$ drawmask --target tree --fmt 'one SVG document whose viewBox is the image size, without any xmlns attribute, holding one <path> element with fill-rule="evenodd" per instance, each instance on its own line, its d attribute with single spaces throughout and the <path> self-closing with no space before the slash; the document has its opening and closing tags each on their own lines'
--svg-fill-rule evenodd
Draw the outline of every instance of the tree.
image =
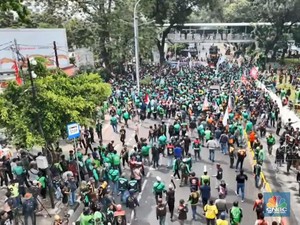
<svg viewBox="0 0 300 225">
<path fill-rule="evenodd" d="M 254 4 L 253 6 L 253 1 L 251 0 L 236 0 L 222 4 L 224 5 L 222 12 L 223 10 L 222 16 L 225 22 L 232 22 L 230 23 L 237 22 L 235 23 L 244 22 L 255 22 L 259 21 L 260 17 L 258 16 L 257 15 L 257 11 L 255 14 L 255 10 L 256 8 Z"/>
<path fill-rule="evenodd" d="M 22 4 L 22 1 L 18 0 L 1 0 L 0 3 L 0 12 L 7 12 L 12 11 L 16 12 L 18 16 L 19 16 L 21 20 L 26 20 L 26 16 L 28 15 L 28 11 L 25 5 Z"/>
<path fill-rule="evenodd" d="M 157 38 L 156 39 L 156 44 L 158 48 L 160 56 L 160 63 L 162 64 L 165 60 L 164 52 L 164 48 L 166 41 L 167 36 L 173 28 L 177 25 L 181 25 L 188 21 L 189 17 L 196 8 L 200 8 L 207 5 L 208 3 L 214 1 L 200 0 L 150 0 L 142 2 L 143 8 L 143 12 L 149 19 L 154 19 L 156 24 L 160 26 L 160 30 Z M 170 24 L 166 27 L 163 27 L 164 24 Z"/>
<path fill-rule="evenodd" d="M 125 61 L 131 61 L 134 55 L 133 13 L 134 4 L 132 0 L 100 0 L 90 1 L 74 0 L 70 1 L 66 0 L 56 0 L 52 1 L 43 0 L 34 2 L 44 9 L 44 14 L 58 17 L 64 20 L 63 25 L 67 31 L 68 43 L 70 48 L 73 49 L 84 47 L 91 49 L 95 55 L 95 59 L 111 71 L 117 67 L 121 67 Z M 148 26 L 142 26 L 140 29 L 140 49 L 141 57 L 148 57 L 155 42 L 154 43 L 155 32 L 153 32 L 153 28 Z"/>
<path fill-rule="evenodd" d="M 21 144 L 29 148 L 35 145 L 44 146 L 46 143 L 49 148 L 62 137 L 66 137 L 66 125 L 71 122 L 77 122 L 82 125 L 92 125 L 92 115 L 97 105 L 101 104 L 111 93 L 111 89 L 109 84 L 103 83 L 98 74 L 84 74 L 71 78 L 58 70 L 51 71 L 47 70 L 47 76 L 40 76 L 34 81 L 36 89 L 37 97 L 33 101 L 32 94 L 32 89 L 28 81 L 20 87 L 14 82 L 10 82 L 4 93 L 0 95 L 0 104 L 1 108 L 0 113 L 0 125 L 6 129 L 8 136 L 12 138 L 13 142 L 17 144 Z M 41 125 L 44 132 L 44 137 L 40 132 L 38 118 L 40 119 Z M 40 69 L 37 71 L 44 71 Z"/>
<path fill-rule="evenodd" d="M 288 0 L 287 1 L 281 0 L 262 0 L 264 1 L 255 0 L 253 4 L 258 15 L 264 22 L 269 22 L 273 25 L 270 27 L 263 27 L 255 29 L 254 35 L 260 42 L 260 46 L 264 47 L 265 56 L 267 56 L 272 49 L 272 58 L 275 58 L 277 53 L 278 49 L 283 49 L 284 54 L 287 51 L 287 43 L 290 38 L 289 35 L 297 22 L 300 22 L 300 17 L 299 13 L 300 7 L 300 1 Z"/>
</svg>

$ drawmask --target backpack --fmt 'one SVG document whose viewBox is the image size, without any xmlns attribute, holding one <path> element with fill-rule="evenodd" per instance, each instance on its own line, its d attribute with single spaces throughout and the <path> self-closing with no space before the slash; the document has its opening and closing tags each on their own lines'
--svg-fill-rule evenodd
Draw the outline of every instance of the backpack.
<svg viewBox="0 0 300 225">
<path fill-rule="evenodd" d="M 262 200 L 256 200 L 256 204 L 257 204 L 256 208 L 256 212 L 258 213 L 262 213 L 263 212 L 264 204 Z"/>
<path fill-rule="evenodd" d="M 160 217 L 166 216 L 167 211 L 166 206 L 165 204 L 160 204 L 162 205 L 158 205 L 157 208 L 157 216 Z"/>
<path fill-rule="evenodd" d="M 127 207 L 131 209 L 134 209 L 136 206 L 135 202 L 135 198 L 131 196 L 130 195 L 127 199 Z"/>
<path fill-rule="evenodd" d="M 187 165 L 185 163 L 181 163 L 180 167 L 181 171 L 181 172 L 186 173 L 187 171 Z"/>
</svg>

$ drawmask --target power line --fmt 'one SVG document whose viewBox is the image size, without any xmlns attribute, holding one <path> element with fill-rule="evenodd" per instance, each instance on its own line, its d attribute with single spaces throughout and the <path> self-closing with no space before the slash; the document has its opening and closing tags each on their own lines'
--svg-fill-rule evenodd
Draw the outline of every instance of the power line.
<svg viewBox="0 0 300 225">
<path fill-rule="evenodd" d="M 12 46 L 11 44 L 10 46 L 6 46 L 5 48 L 0 49 L 0 51 L 2 51 L 10 49 Z"/>
<path fill-rule="evenodd" d="M 11 41 L 6 43 L 0 44 L 0 47 L 5 45 L 10 44 L 13 42 Z"/>
</svg>

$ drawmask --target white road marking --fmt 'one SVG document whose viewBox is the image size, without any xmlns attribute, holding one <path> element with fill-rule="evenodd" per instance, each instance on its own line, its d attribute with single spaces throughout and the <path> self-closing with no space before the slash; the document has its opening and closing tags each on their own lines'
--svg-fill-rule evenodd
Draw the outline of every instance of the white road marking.
<svg viewBox="0 0 300 225">
<path fill-rule="evenodd" d="M 140 202 L 142 195 L 143 192 L 146 186 L 148 180 L 146 179 L 145 179 L 142 185 L 141 191 L 138 196 L 137 198 L 138 202 Z M 131 223 L 134 219 L 134 212 L 132 211 L 130 219 L 130 223 L 127 224 L 131 224 Z M 150 175 L 150 172 L 149 171 L 146 175 L 147 179 Z"/>
</svg>

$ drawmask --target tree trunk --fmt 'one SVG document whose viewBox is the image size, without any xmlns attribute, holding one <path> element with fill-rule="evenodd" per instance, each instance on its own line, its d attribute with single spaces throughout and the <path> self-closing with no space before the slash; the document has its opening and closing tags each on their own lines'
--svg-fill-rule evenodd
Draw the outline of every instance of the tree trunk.
<svg viewBox="0 0 300 225">
<path fill-rule="evenodd" d="M 162 44 L 158 39 L 157 41 L 157 45 L 159 53 L 160 59 L 160 66 L 164 63 L 165 59 L 164 54 L 164 44 Z"/>
<path fill-rule="evenodd" d="M 281 56 L 281 60 L 284 60 L 285 56 L 286 52 L 287 54 L 287 50 L 288 49 L 284 48 Z"/>
<path fill-rule="evenodd" d="M 169 24 L 171 25 L 165 29 L 162 34 L 161 40 L 157 39 L 157 46 L 159 51 L 160 57 L 160 66 L 162 66 L 165 61 L 164 47 L 167 36 L 171 30 L 173 26 L 173 24 Z"/>
</svg>

